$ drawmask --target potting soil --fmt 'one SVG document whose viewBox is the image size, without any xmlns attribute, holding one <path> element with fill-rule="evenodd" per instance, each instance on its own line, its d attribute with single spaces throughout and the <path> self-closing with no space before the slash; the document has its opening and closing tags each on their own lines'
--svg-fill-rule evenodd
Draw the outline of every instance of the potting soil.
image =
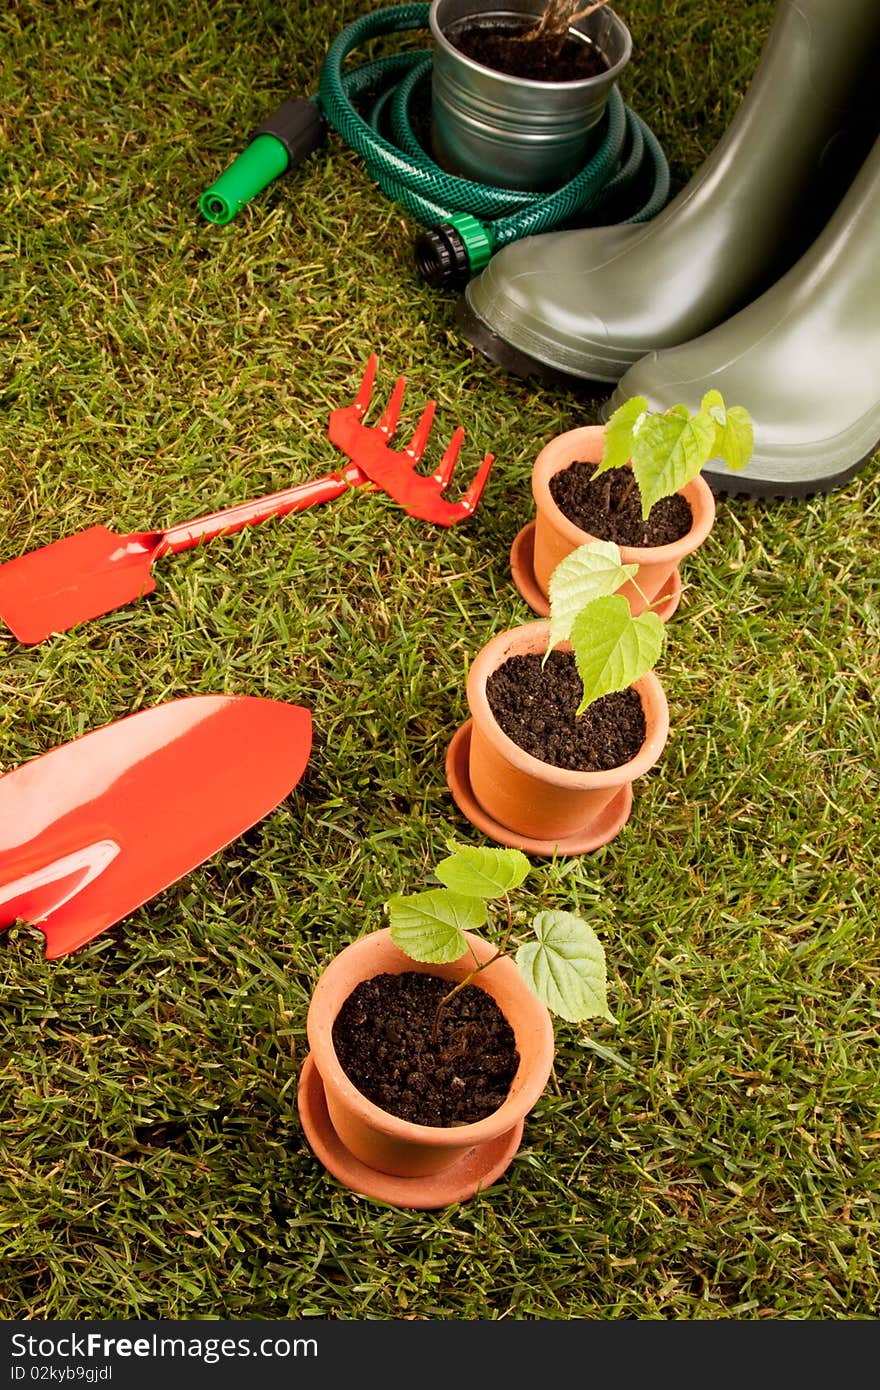
<svg viewBox="0 0 880 1390">
<path fill-rule="evenodd" d="M 637 754 L 646 737 L 646 725 L 640 697 L 632 688 L 599 698 L 579 716 L 576 711 L 584 693 L 572 653 L 553 650 L 543 666 L 541 654 L 516 655 L 509 658 L 489 676 L 486 686 L 487 701 L 501 729 L 520 747 L 542 761 L 563 768 L 580 771 L 608 770 L 622 765 Z"/>
<path fill-rule="evenodd" d="M 341 1007 L 333 1026 L 333 1044 L 342 1068 L 364 1096 L 390 1114 L 412 1122 L 441 1128 L 475 1122 L 497 1110 L 506 1098 L 519 1062 L 513 1031 L 491 994 L 474 985 L 465 985 L 441 1010 L 437 1039 L 432 1038 L 438 1004 L 453 986 L 449 981 L 428 973 L 405 971 L 399 974 L 382 973 L 357 985 Z"/>
<path fill-rule="evenodd" d="M 620 546 L 651 547 L 673 543 L 686 535 L 693 525 L 693 515 L 687 499 L 677 493 L 660 499 L 652 508 L 647 519 L 642 519 L 641 496 L 630 469 L 624 467 L 611 469 L 594 479 L 596 464 L 584 461 L 576 461 L 555 474 L 549 484 L 550 493 L 562 513 L 577 526 L 594 537 L 613 542 Z"/>
</svg>

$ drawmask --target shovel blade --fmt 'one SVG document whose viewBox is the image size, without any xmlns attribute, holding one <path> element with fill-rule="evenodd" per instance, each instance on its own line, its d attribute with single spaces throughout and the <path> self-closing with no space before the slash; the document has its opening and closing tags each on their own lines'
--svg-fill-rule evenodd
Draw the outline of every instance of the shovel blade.
<svg viewBox="0 0 880 1390">
<path fill-rule="evenodd" d="M 45 932 L 47 958 L 58 958 L 77 949 L 205 861 L 268 814 L 293 790 L 306 768 L 312 745 L 312 716 L 304 707 L 256 697 L 191 695 L 125 717 L 59 747 L 0 777 L 0 929 L 22 919 Z"/>
<path fill-rule="evenodd" d="M 43 920 L 77 894 L 94 878 L 105 869 L 110 860 L 119 853 L 119 846 L 107 839 L 84 847 L 70 854 L 62 854 L 46 861 L 45 848 L 35 869 L 20 874 L 18 878 L 0 885 L 0 923 L 7 925 L 19 919 L 35 924 Z"/>
<path fill-rule="evenodd" d="M 155 532 L 119 535 L 102 526 L 95 526 L 0 565 L 0 617 L 20 642 L 34 645 L 57 633 L 128 604 L 153 591 L 156 586 L 151 574 L 152 561 L 163 537 Z"/>
</svg>

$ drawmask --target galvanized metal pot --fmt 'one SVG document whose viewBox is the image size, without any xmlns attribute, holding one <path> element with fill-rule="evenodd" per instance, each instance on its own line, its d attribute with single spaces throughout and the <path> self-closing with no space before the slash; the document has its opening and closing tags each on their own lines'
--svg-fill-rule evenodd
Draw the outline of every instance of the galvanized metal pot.
<svg viewBox="0 0 880 1390">
<path fill-rule="evenodd" d="M 434 44 L 432 75 L 432 140 L 435 159 L 449 173 L 493 186 L 542 192 L 562 185 L 575 175 L 588 160 L 596 142 L 596 128 L 604 112 L 610 91 L 631 57 L 632 41 L 628 28 L 608 6 L 575 23 L 569 32 L 595 44 L 609 65 L 605 73 L 576 81 L 556 83 L 522 79 L 487 68 L 464 55 L 450 43 L 447 33 L 476 20 L 499 24 L 527 16 L 537 18 L 542 12 L 541 0 L 433 0 L 429 13 L 429 25 Z"/>
</svg>

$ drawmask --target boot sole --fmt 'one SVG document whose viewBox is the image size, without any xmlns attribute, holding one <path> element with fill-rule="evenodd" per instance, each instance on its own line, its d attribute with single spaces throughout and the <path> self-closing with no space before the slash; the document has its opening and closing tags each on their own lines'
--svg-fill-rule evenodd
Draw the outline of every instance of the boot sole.
<svg viewBox="0 0 880 1390">
<path fill-rule="evenodd" d="M 773 500 L 784 500 L 788 498 L 807 498 L 832 492 L 846 483 L 869 463 L 880 444 L 879 439 L 873 449 L 860 460 L 838 472 L 806 480 L 777 481 L 759 478 L 739 478 L 734 474 L 729 475 L 713 474 L 704 470 L 702 475 L 715 495 L 735 499 L 739 497 Z"/>
<path fill-rule="evenodd" d="M 465 339 L 483 355 L 510 373 L 524 380 L 535 380 L 541 385 L 592 398 L 609 394 L 614 388 L 615 382 L 602 381 L 576 376 L 538 361 L 519 349 L 512 346 L 492 330 L 472 310 L 463 295 L 456 304 L 455 321 Z"/>
</svg>

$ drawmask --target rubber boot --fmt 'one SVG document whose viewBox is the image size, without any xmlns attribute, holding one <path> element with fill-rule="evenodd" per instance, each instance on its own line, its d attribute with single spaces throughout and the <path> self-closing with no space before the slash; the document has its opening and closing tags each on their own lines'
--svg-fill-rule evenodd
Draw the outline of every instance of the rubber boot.
<svg viewBox="0 0 880 1390">
<path fill-rule="evenodd" d="M 853 111 L 876 86 L 876 55 L 880 50 L 880 0 L 781 0 L 750 87 L 725 136 L 683 190 L 650 223 L 585 228 L 539 234 L 505 246 L 468 285 L 456 311 L 463 337 L 512 373 L 576 389 L 586 383 L 615 383 L 632 364 L 651 350 L 685 342 L 715 326 L 757 296 L 797 259 L 834 207 L 840 186 L 817 218 L 816 201 L 825 186 L 833 183 L 844 131 L 853 123 Z M 865 139 L 850 166 L 853 171 L 871 144 Z"/>
<path fill-rule="evenodd" d="M 605 408 L 605 415 L 632 396 L 646 396 L 650 407 L 659 411 L 681 402 L 696 410 L 706 389 L 719 389 L 727 405 L 743 404 L 753 416 L 755 451 L 745 470 L 733 473 L 718 459 L 702 470 L 714 492 L 765 497 L 800 496 L 829 491 L 846 481 L 866 463 L 880 442 L 880 272 L 876 258 L 880 239 L 880 137 L 831 220 L 806 254 L 767 292 L 723 324 L 686 344 L 649 355 L 626 372 Z"/>
</svg>

